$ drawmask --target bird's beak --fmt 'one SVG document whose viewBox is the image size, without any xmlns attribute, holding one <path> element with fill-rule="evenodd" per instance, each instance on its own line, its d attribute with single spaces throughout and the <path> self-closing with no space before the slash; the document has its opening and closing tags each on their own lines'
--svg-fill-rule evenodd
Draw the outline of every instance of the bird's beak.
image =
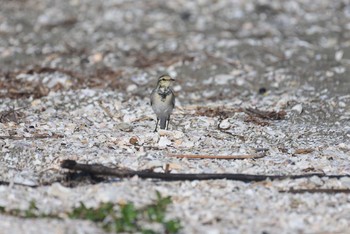
<svg viewBox="0 0 350 234">
<path fill-rule="evenodd" d="M 177 81 L 175 79 L 171 78 L 170 81 Z"/>
</svg>

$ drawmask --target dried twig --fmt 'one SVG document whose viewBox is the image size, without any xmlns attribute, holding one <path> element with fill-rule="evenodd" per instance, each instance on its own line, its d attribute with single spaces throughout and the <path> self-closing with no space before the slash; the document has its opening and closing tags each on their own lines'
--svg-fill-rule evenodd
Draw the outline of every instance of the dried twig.
<svg viewBox="0 0 350 234">
<path fill-rule="evenodd" d="M 19 110 L 24 108 L 25 107 L 15 109 L 15 108 L 13 105 L 12 107 L 8 107 L 8 110 L 2 111 L 0 113 L 0 121 L 1 123 L 12 122 L 18 123 L 19 120 L 24 117 L 24 113 L 19 111 Z"/>
<path fill-rule="evenodd" d="M 0 139 L 8 139 L 15 140 L 32 139 L 36 139 L 53 138 L 62 138 L 65 136 L 58 134 L 51 134 L 53 135 L 45 134 L 38 134 L 31 136 L 27 137 L 23 136 L 12 136 L 14 135 L 6 136 L 0 136 Z"/>
<path fill-rule="evenodd" d="M 204 173 L 178 173 L 174 174 L 170 173 L 159 173 L 147 170 L 140 171 L 136 171 L 129 169 L 110 168 L 99 164 L 90 165 L 88 164 L 80 164 L 73 160 L 64 160 L 61 164 L 61 168 L 69 169 L 75 171 L 81 171 L 92 174 L 97 175 L 101 175 L 121 177 L 130 177 L 137 176 L 144 179 L 148 178 L 153 179 L 159 179 L 167 181 L 199 180 L 210 180 L 219 179 L 236 180 L 246 182 L 252 182 L 263 181 L 268 179 L 272 180 L 291 179 L 305 178 L 309 178 L 313 176 L 324 177 L 336 178 L 349 177 L 350 175 L 326 175 L 321 173 L 317 173 L 297 175 L 259 175 L 243 174 L 221 173 L 223 174 L 211 173 L 206 174 Z"/>
<path fill-rule="evenodd" d="M 255 159 L 264 157 L 267 155 L 261 154 L 256 154 L 238 155 L 229 155 L 225 156 L 221 155 L 184 155 L 172 154 L 170 154 L 166 156 L 179 158 L 198 159 Z"/>
<path fill-rule="evenodd" d="M 38 185 L 34 185 L 22 183 L 15 182 L 1 181 L 0 180 L 0 185 L 3 185 L 10 186 L 11 184 L 16 185 L 22 186 L 35 188 L 39 186 Z"/>
<path fill-rule="evenodd" d="M 340 193 L 350 193 L 350 189 L 292 189 L 288 190 L 282 190 L 278 192 L 285 193 L 291 193 L 295 194 L 304 193 L 325 193 L 329 194 Z"/>
<path fill-rule="evenodd" d="M 99 101 L 99 104 L 102 109 L 109 118 L 114 121 L 113 116 L 108 108 L 104 106 L 102 101 Z"/>
</svg>

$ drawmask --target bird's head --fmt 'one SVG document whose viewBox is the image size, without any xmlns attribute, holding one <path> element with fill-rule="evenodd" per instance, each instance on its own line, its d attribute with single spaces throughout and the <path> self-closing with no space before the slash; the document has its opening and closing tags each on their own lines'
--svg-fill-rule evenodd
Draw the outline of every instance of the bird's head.
<svg viewBox="0 0 350 234">
<path fill-rule="evenodd" d="M 158 81 L 158 85 L 159 87 L 163 87 L 166 88 L 170 86 L 173 81 L 176 81 L 168 75 L 163 75 L 159 77 Z"/>
</svg>

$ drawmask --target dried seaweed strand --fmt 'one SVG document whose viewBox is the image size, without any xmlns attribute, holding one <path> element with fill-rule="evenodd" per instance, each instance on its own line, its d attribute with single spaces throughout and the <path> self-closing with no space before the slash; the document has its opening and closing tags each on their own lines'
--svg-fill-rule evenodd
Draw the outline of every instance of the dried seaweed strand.
<svg viewBox="0 0 350 234">
<path fill-rule="evenodd" d="M 137 176 L 144 179 L 148 178 L 151 179 L 160 179 L 166 181 L 173 181 L 196 180 L 213 180 L 220 179 L 235 180 L 245 182 L 255 182 L 267 180 L 267 179 L 274 180 L 291 179 L 308 178 L 313 176 L 322 177 L 336 178 L 349 177 L 350 175 L 326 175 L 321 173 L 317 173 L 297 175 L 263 175 L 243 174 L 221 173 L 222 174 L 214 173 L 178 173 L 174 174 L 170 173 L 160 173 L 154 172 L 150 170 L 136 171 L 129 169 L 110 168 L 99 164 L 93 164 L 95 165 L 77 163 L 76 161 L 72 160 L 64 160 L 61 164 L 61 168 L 69 169 L 75 171 L 81 171 L 95 175 L 103 175 L 121 177 L 130 177 Z"/>
</svg>

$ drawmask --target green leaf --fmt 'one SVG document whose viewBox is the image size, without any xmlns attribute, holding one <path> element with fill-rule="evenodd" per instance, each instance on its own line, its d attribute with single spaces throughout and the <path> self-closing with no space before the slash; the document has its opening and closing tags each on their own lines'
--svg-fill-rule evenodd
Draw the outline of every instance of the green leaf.
<svg viewBox="0 0 350 234">
<path fill-rule="evenodd" d="M 166 222 L 165 221 L 164 225 L 167 233 L 176 233 L 181 229 L 181 225 L 179 221 L 180 220 L 170 220 Z"/>
</svg>

